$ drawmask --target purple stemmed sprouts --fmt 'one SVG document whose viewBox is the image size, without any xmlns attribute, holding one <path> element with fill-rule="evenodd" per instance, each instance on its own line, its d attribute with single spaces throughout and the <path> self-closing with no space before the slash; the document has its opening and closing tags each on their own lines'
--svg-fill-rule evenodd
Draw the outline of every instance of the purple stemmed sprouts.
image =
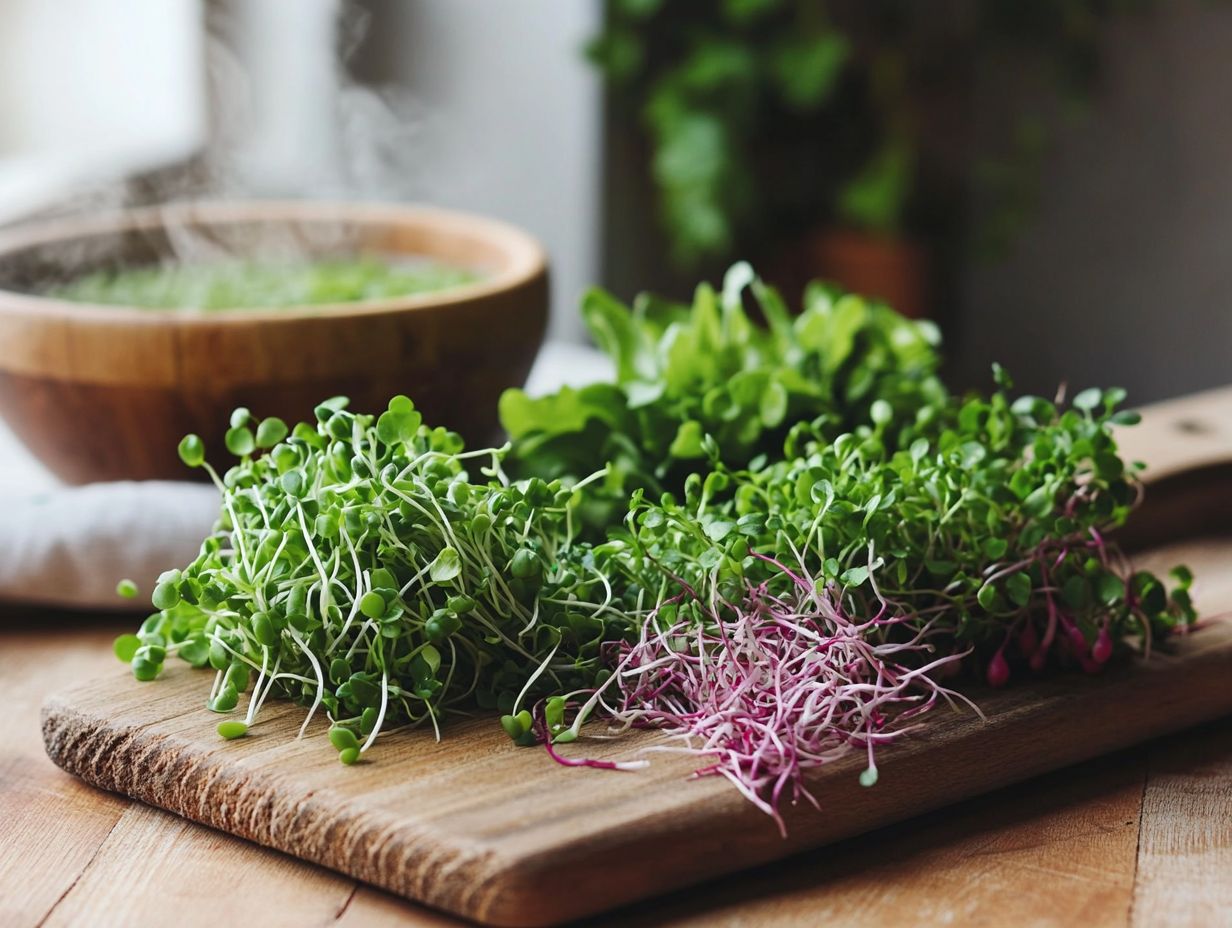
<svg viewBox="0 0 1232 928">
<path fill-rule="evenodd" d="M 668 603 L 693 602 L 702 608 L 703 619 L 663 620 L 665 602 L 644 621 L 637 642 L 618 644 L 614 675 L 579 713 L 575 728 L 593 708 L 624 727 L 653 728 L 674 735 L 686 744 L 656 749 L 682 751 L 711 759 L 696 775 L 723 775 L 786 832 L 780 809 L 783 799 L 819 804 L 804 782 L 806 772 L 857 751 L 867 752 L 867 767 L 859 778 L 866 787 L 877 782 L 876 749 L 899 739 L 918 726 L 904 724 L 934 708 L 939 698 L 962 697 L 936 683 L 934 674 L 966 656 L 957 652 L 932 660 L 931 627 L 896 612 L 883 600 L 876 615 L 860 618 L 849 615 L 834 584 L 817 585 L 774 561 L 770 562 L 792 581 L 788 595 L 772 595 L 768 583 L 747 586 L 739 604 L 715 596 L 705 604 L 691 588 Z"/>
<path fill-rule="evenodd" d="M 985 672 L 986 682 L 993 687 L 1005 686 L 1010 680 L 1010 666 L 1005 652 L 1012 642 L 1030 668 L 1037 672 L 1044 670 L 1050 653 L 1055 653 L 1064 661 L 1074 661 L 1088 674 L 1099 673 L 1113 655 L 1114 639 L 1111 629 L 1112 613 L 1108 610 L 1102 616 L 1093 641 L 1089 642 L 1062 599 L 1054 576 L 1070 557 L 1097 558 L 1105 570 L 1119 578 L 1124 584 L 1124 598 L 1131 614 L 1137 618 L 1142 630 L 1144 652 L 1149 655 L 1151 647 L 1151 623 L 1138 606 L 1132 587 L 1133 568 L 1117 547 L 1109 545 L 1097 528 L 1089 528 L 1085 534 L 1071 538 L 1045 540 L 1028 556 L 1011 563 L 994 565 L 987 570 L 986 583 L 992 583 L 1006 576 L 1035 566 L 1042 581 L 1032 592 L 1032 601 L 1042 598 L 1044 608 L 1027 610 L 1007 627 L 1004 641 L 989 660 Z"/>
</svg>

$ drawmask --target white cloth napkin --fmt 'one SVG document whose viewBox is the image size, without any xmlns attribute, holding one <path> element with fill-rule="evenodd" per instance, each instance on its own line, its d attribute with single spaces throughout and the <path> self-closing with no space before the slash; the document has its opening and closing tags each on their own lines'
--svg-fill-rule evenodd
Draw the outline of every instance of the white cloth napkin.
<svg viewBox="0 0 1232 928">
<path fill-rule="evenodd" d="M 142 590 L 138 602 L 146 602 L 156 576 L 164 570 L 191 562 L 218 515 L 218 495 L 211 485 L 160 481 L 104 483 L 72 488 L 61 484 L 36 461 L 0 421 L 0 601 L 88 609 L 132 608 L 132 602 L 119 598 L 114 590 L 119 579 L 132 578 Z M 542 351 L 526 384 L 529 392 L 541 395 L 565 384 L 577 386 L 612 377 L 612 366 L 606 357 L 589 347 L 551 342 Z"/>
</svg>

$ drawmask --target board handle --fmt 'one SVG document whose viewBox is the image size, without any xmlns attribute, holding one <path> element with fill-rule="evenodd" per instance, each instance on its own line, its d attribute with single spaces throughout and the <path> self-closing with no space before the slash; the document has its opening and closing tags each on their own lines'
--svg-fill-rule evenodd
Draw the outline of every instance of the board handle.
<svg viewBox="0 0 1232 928">
<path fill-rule="evenodd" d="M 1232 526 L 1232 387 L 1226 387 L 1143 407 L 1141 424 L 1115 430 L 1122 455 L 1128 461 L 1143 461 L 1147 466 L 1143 476 L 1146 491 L 1143 503 L 1115 537 L 1127 552 L 1171 543 L 1185 537 L 1226 534 Z"/>
</svg>

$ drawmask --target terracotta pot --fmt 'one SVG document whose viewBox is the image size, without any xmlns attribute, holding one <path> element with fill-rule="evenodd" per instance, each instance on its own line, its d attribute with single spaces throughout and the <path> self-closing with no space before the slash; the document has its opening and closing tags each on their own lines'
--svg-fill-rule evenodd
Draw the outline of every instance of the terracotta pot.
<svg viewBox="0 0 1232 928">
<path fill-rule="evenodd" d="M 822 279 L 833 281 L 853 292 L 883 300 L 905 315 L 916 319 L 927 315 L 927 262 L 921 248 L 911 241 L 893 236 L 881 236 L 844 229 L 827 229 L 808 236 L 795 251 L 784 273 L 791 278 L 782 284 L 786 292 L 799 293 L 809 280 Z"/>
<path fill-rule="evenodd" d="M 278 415 L 290 423 L 311 417 L 314 406 L 329 395 L 347 394 L 358 411 L 379 411 L 397 393 L 410 394 L 429 422 L 458 430 L 471 441 L 487 442 L 497 433 L 497 398 L 506 387 L 523 384 L 545 333 L 548 304 L 547 260 L 539 243 L 515 228 L 480 217 L 413 206 L 252 202 L 241 204 L 200 204 L 140 210 L 10 230 L 0 237 L 0 411 L 14 431 L 50 469 L 68 482 L 186 477 L 191 473 L 178 461 L 176 447 L 183 434 L 197 432 L 216 455 L 232 408 L 246 405 L 258 416 Z M 45 280 L 62 280 L 91 269 L 153 262 L 172 254 L 172 243 L 187 234 L 196 242 L 224 243 L 231 254 L 264 254 L 271 241 L 316 257 L 363 253 L 422 256 L 479 271 L 479 282 L 429 294 L 335 305 L 224 311 L 157 310 L 69 303 L 32 294 Z"/>
</svg>

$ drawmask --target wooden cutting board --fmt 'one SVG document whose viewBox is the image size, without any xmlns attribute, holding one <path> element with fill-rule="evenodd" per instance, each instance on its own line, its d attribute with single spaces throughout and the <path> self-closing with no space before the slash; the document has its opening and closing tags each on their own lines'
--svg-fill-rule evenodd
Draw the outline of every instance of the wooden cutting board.
<svg viewBox="0 0 1232 928">
<path fill-rule="evenodd" d="M 1091 677 L 1058 678 L 976 697 L 988 720 L 966 712 L 937 711 L 924 732 L 881 752 L 881 780 L 870 790 L 857 784 L 864 761 L 856 756 L 818 771 L 810 782 L 823 807 L 790 809 L 788 839 L 721 778 L 690 779 L 695 762 L 679 755 L 654 754 L 651 768 L 633 773 L 560 768 L 539 749 L 515 748 L 491 718 L 454 724 L 439 745 L 428 733 L 404 733 L 379 740 L 368 762 L 341 767 L 320 723 L 301 741 L 294 739 L 303 711 L 288 705 L 271 705 L 248 737 L 228 744 L 213 734 L 218 717 L 203 708 L 209 675 L 176 665 L 154 684 L 138 684 L 125 672 L 57 694 L 44 707 L 44 739 L 52 760 L 87 781 L 326 866 L 435 907 L 487 924 L 515 926 L 547 925 L 583 916 L 869 830 L 1081 760 L 1232 712 L 1232 622 L 1219 621 L 1179 642 L 1172 651 Z M 1207 456 L 1197 464 L 1203 473 L 1229 456 L 1208 447 L 1210 434 L 1178 428 L 1170 407 L 1162 407 L 1138 445 L 1167 438 L 1203 443 Z M 577 747 L 591 757 L 625 758 L 663 739 L 642 733 L 610 742 L 592 741 Z M 1208 565 L 1199 582 L 1224 571 L 1198 604 L 1208 616 L 1232 609 L 1232 570 Z M 1168 467 L 1169 498 L 1184 504 L 1188 484 L 1205 490 L 1207 483 L 1184 480 L 1183 466 Z M 1224 493 L 1190 508 L 1208 520 L 1232 494 Z"/>
<path fill-rule="evenodd" d="M 373 747 L 373 761 L 343 768 L 328 743 L 323 724 L 296 742 L 302 709 L 273 705 L 249 737 L 224 743 L 213 733 L 218 717 L 203 708 L 207 674 L 176 666 L 155 684 L 140 684 L 123 672 L 51 697 L 43 710 L 46 750 L 57 764 L 92 783 L 343 872 L 436 907 L 491 925 L 547 925 L 596 912 L 852 835 L 1232 711 L 1232 623 L 1221 623 L 1192 635 L 1175 654 L 1092 678 L 1060 679 L 977 697 L 988 721 L 967 712 L 938 712 L 924 734 L 882 752 L 879 784 L 869 790 L 858 785 L 859 756 L 826 768 L 812 781 L 822 812 L 800 807 L 788 814 L 788 839 L 721 778 L 689 779 L 690 759 L 662 754 L 645 770 L 630 773 L 557 767 L 541 749 L 516 748 L 491 718 L 452 726 L 438 745 L 427 732 L 393 736 Z M 625 757 L 656 739 L 640 736 L 585 746 L 591 756 Z"/>
</svg>

